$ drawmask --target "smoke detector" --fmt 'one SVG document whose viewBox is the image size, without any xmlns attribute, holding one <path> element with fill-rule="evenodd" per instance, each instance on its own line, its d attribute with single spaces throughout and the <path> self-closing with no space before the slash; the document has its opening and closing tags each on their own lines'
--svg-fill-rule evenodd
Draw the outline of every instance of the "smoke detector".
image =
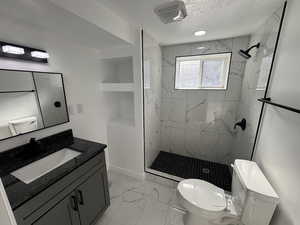
<svg viewBox="0 0 300 225">
<path fill-rule="evenodd" d="M 165 24 L 176 22 L 178 22 L 184 19 L 187 15 L 186 7 L 184 2 L 180 0 L 175 0 L 161 4 L 154 9 L 155 14 L 159 17 L 161 21 Z"/>
</svg>

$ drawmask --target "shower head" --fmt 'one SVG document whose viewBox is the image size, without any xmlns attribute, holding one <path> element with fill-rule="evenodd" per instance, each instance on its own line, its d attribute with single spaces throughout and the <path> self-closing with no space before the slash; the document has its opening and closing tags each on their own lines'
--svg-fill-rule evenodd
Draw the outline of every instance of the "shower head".
<svg viewBox="0 0 300 225">
<path fill-rule="evenodd" d="M 239 52 L 239 53 L 243 58 L 247 59 L 251 58 L 251 56 L 247 50 L 246 51 L 241 49 Z"/>
<path fill-rule="evenodd" d="M 241 50 L 243 49 L 239 50 L 239 54 L 246 59 L 248 59 L 252 57 L 249 53 L 253 48 L 258 48 L 260 47 L 260 43 L 256 43 L 258 44 L 252 46 L 246 50 Z"/>
</svg>

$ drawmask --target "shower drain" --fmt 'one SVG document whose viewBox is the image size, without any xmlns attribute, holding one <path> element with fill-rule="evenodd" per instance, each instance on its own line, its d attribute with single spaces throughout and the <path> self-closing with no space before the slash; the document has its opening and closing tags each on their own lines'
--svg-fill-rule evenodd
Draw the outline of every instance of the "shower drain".
<svg viewBox="0 0 300 225">
<path fill-rule="evenodd" d="M 207 174 L 211 173 L 209 172 L 211 171 L 207 168 L 202 168 L 202 173 Z"/>
</svg>

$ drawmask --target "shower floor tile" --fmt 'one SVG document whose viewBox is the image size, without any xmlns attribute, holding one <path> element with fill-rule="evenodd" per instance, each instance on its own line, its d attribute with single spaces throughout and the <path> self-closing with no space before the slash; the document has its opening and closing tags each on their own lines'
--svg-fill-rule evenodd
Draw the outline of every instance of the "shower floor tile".
<svg viewBox="0 0 300 225">
<path fill-rule="evenodd" d="M 191 178 L 201 179 L 211 183 L 227 191 L 231 192 L 231 182 L 232 176 L 228 165 L 207 161 L 189 157 L 183 156 L 167 152 L 161 151 L 150 167 L 151 169 L 170 174 L 171 175 L 179 177 L 186 179 Z"/>
</svg>

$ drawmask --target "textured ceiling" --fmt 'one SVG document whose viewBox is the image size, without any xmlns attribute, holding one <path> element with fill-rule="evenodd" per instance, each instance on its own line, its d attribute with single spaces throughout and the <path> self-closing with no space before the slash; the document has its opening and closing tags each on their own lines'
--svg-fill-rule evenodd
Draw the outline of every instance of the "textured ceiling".
<svg viewBox="0 0 300 225">
<path fill-rule="evenodd" d="M 124 18 L 130 21 L 137 26 L 141 26 L 150 33 L 162 44 L 171 44 L 207 40 L 218 39 L 248 34 L 252 32 L 270 16 L 283 2 L 282 0 L 185 0 L 188 16 L 186 19 L 178 23 L 166 24 L 162 24 L 153 11 L 155 7 L 163 2 L 167 2 L 169 0 L 96 0 L 111 9 Z M 196 37 L 192 34 L 198 30 L 207 30 L 207 35 L 200 37 Z"/>
<path fill-rule="evenodd" d="M 188 11 L 190 15 L 195 16 L 200 16 L 198 15 L 205 14 L 207 11 L 214 10 L 212 11 L 228 7 L 238 1 L 239 0 L 184 0 L 187 10 Z"/>
</svg>

